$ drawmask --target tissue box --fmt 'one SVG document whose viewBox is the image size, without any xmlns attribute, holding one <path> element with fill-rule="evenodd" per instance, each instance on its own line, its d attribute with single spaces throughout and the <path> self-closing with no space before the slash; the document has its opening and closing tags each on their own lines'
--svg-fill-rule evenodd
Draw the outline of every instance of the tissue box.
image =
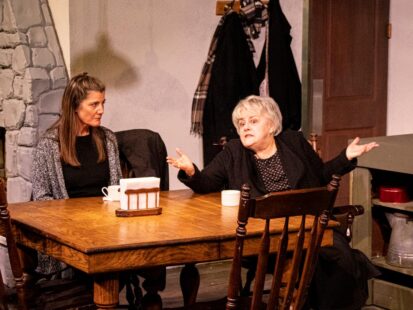
<svg viewBox="0 0 413 310">
<path fill-rule="evenodd" d="M 158 208 L 159 206 L 159 194 L 160 178 L 154 177 L 145 177 L 139 178 L 120 179 L 120 206 L 122 210 L 140 210 Z"/>
</svg>

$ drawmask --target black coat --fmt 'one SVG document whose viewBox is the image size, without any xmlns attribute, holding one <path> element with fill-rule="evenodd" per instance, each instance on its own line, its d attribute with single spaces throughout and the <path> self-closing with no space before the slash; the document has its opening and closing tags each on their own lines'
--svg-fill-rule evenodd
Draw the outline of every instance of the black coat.
<svg viewBox="0 0 413 310">
<path fill-rule="evenodd" d="M 196 173 L 189 179 L 183 171 L 179 172 L 178 177 L 181 181 L 196 192 L 201 193 L 205 193 L 218 191 L 224 188 L 235 189 L 241 190 L 242 184 L 247 183 L 251 186 L 251 195 L 254 197 L 263 195 L 267 193 L 256 166 L 253 152 L 243 147 L 239 139 L 233 139 L 226 144 L 224 150 L 217 155 L 210 164 L 201 171 L 196 167 Z M 324 163 L 314 151 L 301 132 L 287 130 L 274 137 L 284 170 L 291 187 L 294 189 L 315 187 L 325 185 L 330 181 L 333 174 L 338 174 L 342 175 L 350 171 L 355 168 L 356 160 L 350 161 L 345 157 L 345 151 L 341 152 L 337 157 L 328 162 Z"/>
<path fill-rule="evenodd" d="M 218 42 L 215 58 L 212 69 L 204 111 L 203 118 L 203 126 L 204 130 L 203 137 L 204 163 L 209 163 L 215 156 L 219 152 L 220 148 L 214 147 L 213 143 L 218 142 L 221 136 L 227 136 L 229 139 L 238 137 L 236 130 L 232 123 L 231 116 L 234 108 L 240 99 L 252 94 L 258 94 L 258 86 L 255 67 L 252 53 L 249 47 L 246 35 L 241 24 L 240 17 L 237 13 L 232 13 L 226 17 Z"/>
<path fill-rule="evenodd" d="M 282 10 L 280 5 L 279 0 L 271 0 L 268 8 L 270 21 L 269 24 L 269 40 L 268 45 L 269 60 L 268 64 L 269 86 L 269 94 L 279 105 L 283 118 L 283 128 L 287 128 L 297 130 L 301 128 L 301 84 L 290 45 L 292 38 L 290 34 L 291 27 Z M 261 81 L 264 77 L 265 73 L 266 59 L 265 52 L 263 52 L 258 69 L 258 79 Z"/>
<path fill-rule="evenodd" d="M 128 177 L 148 177 L 152 176 L 160 178 L 160 190 L 169 190 L 169 172 L 168 165 L 166 162 L 167 151 L 164 143 L 160 135 L 157 133 L 147 129 L 132 129 L 130 130 L 115 132 L 118 143 L 120 158 L 122 163 L 126 163 L 130 174 Z"/>
</svg>

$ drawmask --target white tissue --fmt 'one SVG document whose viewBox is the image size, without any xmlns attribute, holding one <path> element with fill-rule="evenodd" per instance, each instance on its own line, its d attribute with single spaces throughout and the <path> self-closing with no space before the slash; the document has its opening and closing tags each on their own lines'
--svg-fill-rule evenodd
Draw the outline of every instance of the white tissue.
<svg viewBox="0 0 413 310">
<path fill-rule="evenodd" d="M 139 208 L 140 210 L 142 209 L 159 207 L 159 194 L 160 178 L 154 177 L 145 177 L 141 178 L 120 179 L 120 203 L 121 209 L 126 210 L 131 210 Z M 130 194 L 129 203 L 128 207 L 128 198 L 125 190 L 136 189 L 149 189 L 151 188 L 158 188 L 158 191 L 149 193 Z"/>
</svg>

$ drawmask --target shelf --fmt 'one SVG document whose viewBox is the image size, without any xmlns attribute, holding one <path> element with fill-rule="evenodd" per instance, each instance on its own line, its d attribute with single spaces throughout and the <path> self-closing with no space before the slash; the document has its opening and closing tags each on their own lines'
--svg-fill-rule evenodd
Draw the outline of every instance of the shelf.
<svg viewBox="0 0 413 310">
<path fill-rule="evenodd" d="M 372 202 L 373 206 L 376 206 L 389 208 L 406 211 L 410 211 L 413 212 L 413 201 L 411 201 L 404 203 L 391 203 L 383 202 L 378 199 L 372 199 Z"/>
<path fill-rule="evenodd" d="M 397 272 L 405 274 L 411 276 L 413 276 L 413 268 L 403 268 L 394 266 L 387 263 L 384 256 L 380 256 L 382 257 L 375 257 L 371 258 L 372 263 L 377 266 L 383 268 L 391 270 Z"/>
</svg>

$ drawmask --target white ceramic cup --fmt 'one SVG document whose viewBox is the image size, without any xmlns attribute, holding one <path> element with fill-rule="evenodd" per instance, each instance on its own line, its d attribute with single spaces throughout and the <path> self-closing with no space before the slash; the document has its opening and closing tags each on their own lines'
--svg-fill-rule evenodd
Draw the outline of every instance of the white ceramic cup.
<svg viewBox="0 0 413 310">
<path fill-rule="evenodd" d="M 102 188 L 102 192 L 107 200 L 114 201 L 119 201 L 120 199 L 120 185 L 110 185 L 110 186 Z"/>
<path fill-rule="evenodd" d="M 223 190 L 221 193 L 221 204 L 224 206 L 237 206 L 239 205 L 240 197 L 240 191 L 238 190 Z"/>
</svg>

